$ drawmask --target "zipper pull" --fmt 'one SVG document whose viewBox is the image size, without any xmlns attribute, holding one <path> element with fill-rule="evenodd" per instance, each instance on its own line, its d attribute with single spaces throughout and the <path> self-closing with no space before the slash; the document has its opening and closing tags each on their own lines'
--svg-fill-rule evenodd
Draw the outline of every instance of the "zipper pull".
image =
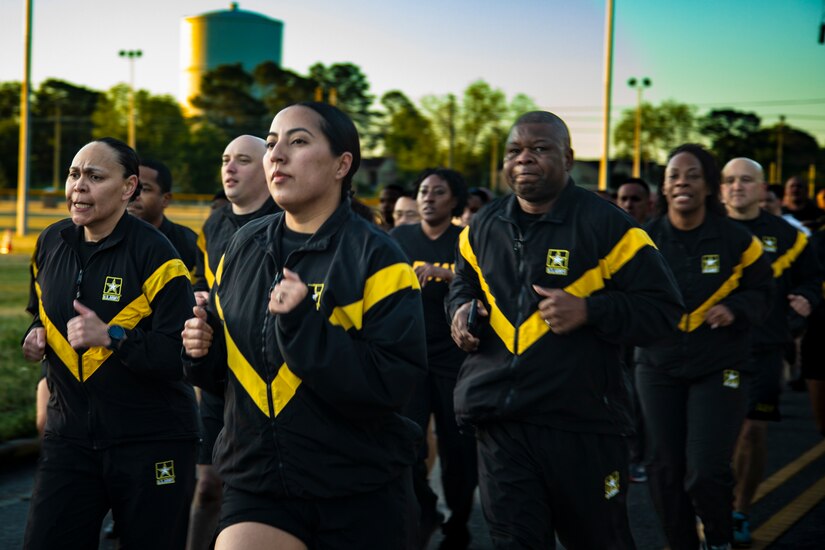
<svg viewBox="0 0 825 550">
<path fill-rule="evenodd" d="M 78 300 L 81 298 L 81 285 L 83 277 L 83 269 L 80 269 L 77 276 L 76 281 L 76 288 L 75 299 Z"/>
</svg>

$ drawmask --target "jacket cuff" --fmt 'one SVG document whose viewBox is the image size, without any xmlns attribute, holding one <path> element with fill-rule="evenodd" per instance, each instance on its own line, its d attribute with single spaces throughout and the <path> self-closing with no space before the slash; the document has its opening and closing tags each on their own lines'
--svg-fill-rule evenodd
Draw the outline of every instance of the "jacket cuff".
<svg viewBox="0 0 825 550">
<path fill-rule="evenodd" d="M 603 319 L 606 313 L 606 309 L 607 305 L 605 296 L 593 296 L 591 297 L 585 298 L 586 311 L 587 319 L 585 324 L 594 326 L 598 324 L 598 320 Z"/>
<path fill-rule="evenodd" d="M 297 330 L 306 316 L 311 314 L 313 309 L 315 309 L 315 303 L 308 292 L 304 299 L 292 310 L 283 314 L 279 314 L 277 322 L 282 332 L 290 334 Z"/>
</svg>

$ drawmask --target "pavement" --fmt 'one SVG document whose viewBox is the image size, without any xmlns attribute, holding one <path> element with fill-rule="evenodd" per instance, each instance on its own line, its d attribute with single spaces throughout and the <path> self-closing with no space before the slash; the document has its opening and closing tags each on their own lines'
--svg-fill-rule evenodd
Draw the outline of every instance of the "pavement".
<svg viewBox="0 0 825 550">
<path fill-rule="evenodd" d="M 761 484 L 751 515 L 752 526 L 755 542 L 753 549 L 794 550 L 825 550 L 825 442 L 814 428 L 807 393 L 789 391 L 783 394 L 781 402 L 783 421 L 769 426 L 769 451 L 766 480 Z M 34 474 L 37 440 L 17 440 L 0 445 L 0 549 L 21 547 Z M 628 495 L 629 516 L 635 542 L 640 550 L 662 550 L 666 545 L 650 500 L 647 484 L 630 484 Z M 471 549 L 490 550 L 492 546 L 477 498 L 469 524 L 472 538 Z M 447 515 L 438 479 L 440 475 L 437 464 L 431 475 L 431 484 L 439 495 L 442 511 Z M 436 532 L 427 550 L 436 550 L 441 540 L 441 534 Z M 102 539 L 99 550 L 114 550 L 113 542 Z"/>
</svg>

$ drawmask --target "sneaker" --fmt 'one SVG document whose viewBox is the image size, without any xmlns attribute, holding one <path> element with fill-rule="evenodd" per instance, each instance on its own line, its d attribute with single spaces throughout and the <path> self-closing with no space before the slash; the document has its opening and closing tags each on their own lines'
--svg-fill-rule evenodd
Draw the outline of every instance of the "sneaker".
<svg viewBox="0 0 825 550">
<path fill-rule="evenodd" d="M 648 477 L 645 466 L 641 464 L 637 463 L 632 463 L 629 467 L 629 480 L 634 483 L 643 483 L 648 481 Z"/>
<path fill-rule="evenodd" d="M 748 516 L 740 512 L 733 511 L 733 548 L 750 548 L 752 545 L 752 540 Z"/>
</svg>

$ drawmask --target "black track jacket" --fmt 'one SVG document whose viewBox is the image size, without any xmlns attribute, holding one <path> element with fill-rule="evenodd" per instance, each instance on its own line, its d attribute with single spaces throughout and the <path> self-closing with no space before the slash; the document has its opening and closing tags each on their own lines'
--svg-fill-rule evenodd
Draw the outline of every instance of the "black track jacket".
<svg viewBox="0 0 825 550">
<path fill-rule="evenodd" d="M 679 323 L 679 331 L 667 340 L 650 347 L 637 350 L 636 358 L 637 362 L 665 370 L 676 376 L 692 378 L 727 369 L 746 369 L 750 352 L 750 335 L 752 326 L 765 320 L 770 306 L 774 287 L 771 266 L 759 240 L 743 226 L 717 214 L 707 212 L 705 220 L 698 229 L 697 250 L 693 253 L 685 249 L 667 216 L 662 216 L 648 223 L 645 227 L 672 269 L 685 302 L 686 309 Z M 703 320 L 707 311 L 716 304 L 726 305 L 735 316 L 734 324 L 713 329 Z"/>
<path fill-rule="evenodd" d="M 456 276 L 447 299 L 447 312 L 450 320 L 459 306 L 475 298 L 482 299 L 491 315 L 482 326 L 480 348 L 462 364 L 454 396 L 457 419 L 460 424 L 508 420 L 524 421 L 570 431 L 605 433 L 625 433 L 632 429 L 628 424 L 627 395 L 622 372 L 621 345 L 645 345 L 672 333 L 682 310 L 680 297 L 671 273 L 647 234 L 617 207 L 569 181 L 552 208 L 522 234 L 516 220 L 520 208 L 516 195 L 498 199 L 480 211 L 460 236 L 456 262 Z M 537 312 L 541 299 L 531 285 L 562 289 L 586 300 L 588 323 L 567 335 L 554 335 Z"/>
<path fill-rule="evenodd" d="M 45 326 L 47 343 L 45 361 L 51 394 L 45 434 L 72 440 L 78 444 L 101 448 L 115 443 L 148 440 L 197 438 L 195 393 L 184 380 L 180 354 L 183 323 L 191 316 L 194 300 L 187 269 L 166 237 L 149 224 L 125 213 L 112 232 L 92 255 L 82 271 L 78 250 L 81 245 L 83 228 L 66 219 L 49 226 L 39 235 L 32 263 L 34 326 Z M 76 315 L 72 303 L 76 296 L 81 303 L 95 311 L 104 323 L 120 325 L 127 329 L 127 338 L 116 353 L 102 347 L 74 350 L 66 338 L 66 323 Z"/>
<path fill-rule="evenodd" d="M 198 236 L 194 231 L 187 227 L 173 222 L 164 216 L 161 224 L 158 229 L 167 237 L 178 252 L 182 260 L 189 271 L 189 275 L 190 281 L 194 281 L 196 272 L 203 272 L 203 256 L 197 244 Z"/>
<path fill-rule="evenodd" d="M 184 361 L 192 383 L 219 394 L 226 383 L 225 427 L 216 443 L 214 462 L 223 481 L 231 487 L 258 494 L 312 498 L 344 496 L 372 491 L 396 478 L 415 458 L 415 442 L 422 435 L 418 426 L 397 413 L 426 372 L 426 346 L 420 290 L 414 271 L 393 239 L 352 212 L 347 199 L 305 244 L 284 259 L 279 252 L 285 217 L 280 213 L 247 223 L 233 238 L 216 272 L 213 307 L 222 324 L 210 310 L 210 321 L 216 333 L 208 355 L 202 359 Z M 310 290 L 305 300 L 289 313 L 275 317 L 268 313 L 269 294 L 285 267 L 297 273 Z"/>
<path fill-rule="evenodd" d="M 279 211 L 280 209 L 271 197 L 267 199 L 260 209 L 248 215 L 233 215 L 231 204 L 226 204 L 212 212 L 205 222 L 197 239 L 197 245 L 203 257 L 203 262 L 199 263 L 193 279 L 194 291 L 208 291 L 212 288 L 219 263 L 232 237 L 243 224 L 241 220 L 245 219 L 250 220 L 259 218 Z"/>
<path fill-rule="evenodd" d="M 822 268 L 817 260 L 816 253 L 805 234 L 792 226 L 782 218 L 760 210 L 759 216 L 752 220 L 731 220 L 745 226 L 761 241 L 764 252 L 771 264 L 776 285 L 776 290 L 767 319 L 753 328 L 752 343 L 754 348 L 780 345 L 790 342 L 792 338 L 789 326 L 789 316 L 801 324 L 805 322 L 789 307 L 788 294 L 803 295 L 810 303 L 812 308 L 816 308 L 821 299 L 821 288 L 823 280 Z"/>
</svg>

